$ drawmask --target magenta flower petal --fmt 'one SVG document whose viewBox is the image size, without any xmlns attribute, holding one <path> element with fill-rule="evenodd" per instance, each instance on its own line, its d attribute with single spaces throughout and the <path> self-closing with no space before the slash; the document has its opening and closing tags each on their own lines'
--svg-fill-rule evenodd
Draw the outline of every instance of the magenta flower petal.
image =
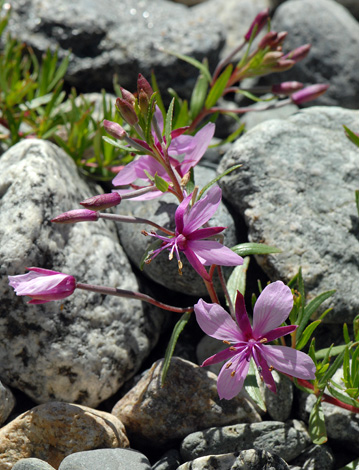
<svg viewBox="0 0 359 470">
<path fill-rule="evenodd" d="M 208 190 L 207 195 L 195 203 L 189 212 L 184 214 L 183 221 L 185 227 L 183 230 L 183 234 L 186 236 L 200 227 L 207 222 L 213 216 L 217 209 L 221 201 L 222 192 L 220 188 L 215 185 Z"/>
<path fill-rule="evenodd" d="M 253 348 L 253 358 L 258 368 L 258 370 L 266 385 L 273 393 L 276 393 L 276 387 L 271 371 L 267 362 L 262 353 L 263 347 L 261 344 Z"/>
<path fill-rule="evenodd" d="M 224 266 L 235 266 L 243 264 L 243 258 L 236 254 L 232 250 L 218 242 L 209 240 L 188 240 L 188 246 L 195 252 L 199 259 L 203 264 L 207 266 L 213 264 Z"/>
<path fill-rule="evenodd" d="M 191 241 L 196 240 L 212 237 L 223 231 L 226 227 L 209 227 L 205 228 L 198 229 L 194 232 L 190 233 L 186 238 Z"/>
<path fill-rule="evenodd" d="M 278 338 L 286 335 L 291 333 L 297 329 L 299 325 L 287 325 L 289 326 L 285 326 L 277 328 L 276 328 L 264 334 L 265 337 L 268 343 Z"/>
<path fill-rule="evenodd" d="M 262 347 L 261 351 L 268 364 L 279 371 L 294 377 L 309 380 L 314 380 L 316 368 L 310 356 L 302 352 L 289 347 L 281 346 L 268 346 L 266 345 Z"/>
<path fill-rule="evenodd" d="M 184 228 L 184 218 L 189 209 L 189 205 L 192 198 L 192 193 L 185 198 L 183 200 L 179 205 L 177 209 L 176 208 L 175 216 L 176 232 L 178 233 L 182 233 Z"/>
<path fill-rule="evenodd" d="M 13 276 L 9 276 L 9 283 L 14 289 L 17 295 L 22 296 L 28 296 L 32 298 L 29 303 L 44 303 L 53 300 L 59 300 L 67 297 L 73 293 L 76 287 L 76 281 L 74 277 L 69 275 L 54 271 L 40 268 L 28 268 L 30 272 L 24 275 Z"/>
<path fill-rule="evenodd" d="M 250 362 L 244 358 L 245 354 L 244 352 L 235 359 L 226 363 L 222 368 L 218 377 L 217 386 L 219 398 L 228 400 L 234 398 L 241 391 L 246 377 L 248 373 Z"/>
<path fill-rule="evenodd" d="M 194 251 L 188 246 L 187 247 L 187 248 L 183 250 L 184 253 L 189 262 L 196 271 L 201 277 L 207 281 L 210 281 L 210 277 L 208 273 L 204 267 L 202 262 Z"/>
<path fill-rule="evenodd" d="M 150 175 L 154 176 L 156 173 L 160 176 L 167 181 L 171 181 L 168 176 L 161 164 L 157 162 L 154 158 L 148 155 L 145 155 L 129 163 L 116 175 L 112 181 L 113 186 L 121 186 L 130 184 L 134 183 L 137 179 L 141 179 L 148 182 L 148 178 L 145 172 L 145 169 Z"/>
<path fill-rule="evenodd" d="M 281 325 L 288 317 L 293 305 L 293 297 L 290 288 L 280 281 L 278 281 L 268 285 L 260 295 L 254 307 L 253 316 L 253 333 L 255 337 L 262 337 L 267 332 Z"/>
<path fill-rule="evenodd" d="M 244 352 L 242 351 L 246 348 L 246 344 L 244 346 L 240 348 L 235 348 L 233 351 L 228 348 L 208 358 L 202 363 L 201 367 L 207 366 L 221 362 L 226 361 L 231 358 L 239 354 L 239 352 Z"/>
<path fill-rule="evenodd" d="M 238 290 L 236 299 L 235 310 L 237 323 L 240 329 L 243 333 L 243 337 L 247 339 L 253 337 L 252 329 L 245 306 L 244 298 L 242 294 Z"/>
<path fill-rule="evenodd" d="M 200 299 L 196 305 L 195 303 L 194 309 L 197 321 L 202 330 L 208 335 L 219 340 L 223 340 L 235 343 L 245 340 L 242 333 L 235 322 L 225 310 L 219 304 L 210 304 Z"/>
</svg>

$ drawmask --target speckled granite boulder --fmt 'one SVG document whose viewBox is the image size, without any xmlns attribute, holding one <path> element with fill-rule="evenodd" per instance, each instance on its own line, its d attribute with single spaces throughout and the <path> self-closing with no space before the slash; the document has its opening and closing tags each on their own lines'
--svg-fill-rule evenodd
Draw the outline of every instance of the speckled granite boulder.
<svg viewBox="0 0 359 470">
<path fill-rule="evenodd" d="M 303 277 L 307 288 L 308 300 L 322 292 L 336 288 L 336 292 L 325 305 L 334 307 L 325 320 L 331 323 L 351 322 L 359 310 L 359 299 L 357 293 L 359 246 L 359 222 L 355 199 L 355 191 L 358 187 L 359 169 L 358 163 L 359 149 L 344 135 L 343 124 L 354 130 L 359 129 L 359 112 L 336 107 L 314 107 L 301 111 L 286 120 L 271 120 L 258 125 L 237 141 L 222 160 L 218 171 L 222 171 L 235 164 L 242 164 L 241 168 L 221 180 L 224 198 L 231 204 L 237 214 L 243 217 L 248 228 L 250 241 L 261 242 L 279 247 L 283 253 L 256 258 L 271 280 L 281 279 L 287 282 L 302 267 Z"/>
<path fill-rule="evenodd" d="M 80 201 L 101 191 L 98 187 L 90 187 L 78 174 L 73 160 L 56 146 L 45 141 L 26 140 L 11 148 L 0 158 L 0 293 L 2 301 L 0 307 L 0 375 L 7 384 L 23 391 L 37 402 L 44 402 L 53 399 L 82 403 L 93 407 L 116 392 L 124 382 L 134 375 L 157 341 L 164 313 L 143 306 L 137 301 L 78 291 L 67 299 L 40 305 L 27 305 L 25 297 L 17 297 L 8 284 L 7 275 L 23 274 L 26 267 L 36 266 L 55 270 L 74 275 L 78 281 L 133 290 L 138 290 L 137 282 L 119 242 L 114 224 L 101 222 L 60 225 L 51 224 L 50 219 L 63 212 L 77 208 Z"/>
</svg>

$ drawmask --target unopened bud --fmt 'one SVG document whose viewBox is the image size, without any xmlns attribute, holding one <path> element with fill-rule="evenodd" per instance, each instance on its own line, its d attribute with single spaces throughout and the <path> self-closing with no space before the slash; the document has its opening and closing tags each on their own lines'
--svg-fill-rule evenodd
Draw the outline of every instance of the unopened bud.
<svg viewBox="0 0 359 470">
<path fill-rule="evenodd" d="M 133 105 L 124 99 L 120 98 L 116 98 L 116 105 L 122 117 L 129 125 L 133 126 L 138 123 L 138 118 Z"/>
<path fill-rule="evenodd" d="M 121 87 L 120 87 L 122 98 L 123 99 L 134 106 L 136 100 L 134 95 L 132 93 L 125 89 Z"/>
<path fill-rule="evenodd" d="M 153 93 L 152 87 L 151 86 L 147 80 L 146 80 L 142 74 L 139 74 L 137 82 L 138 95 L 140 95 L 141 91 L 147 96 L 148 100 L 150 99 Z"/>
<path fill-rule="evenodd" d="M 244 37 L 245 41 L 249 41 L 251 39 L 252 35 L 253 34 L 255 38 L 258 34 L 263 28 L 266 25 L 269 18 L 269 8 L 267 8 L 256 16 L 249 29 L 245 35 Z"/>
<path fill-rule="evenodd" d="M 269 32 L 265 34 L 265 35 L 260 41 L 258 45 L 258 48 L 261 49 L 266 49 L 264 48 L 269 47 L 271 48 L 273 43 L 277 40 L 278 33 L 273 31 L 269 31 Z"/>
<path fill-rule="evenodd" d="M 51 222 L 63 224 L 75 223 L 79 222 L 90 221 L 98 221 L 99 215 L 97 212 L 85 209 L 76 209 L 78 210 L 73 210 L 63 213 L 51 220 Z"/>
<path fill-rule="evenodd" d="M 276 64 L 272 67 L 272 71 L 275 72 L 283 72 L 288 70 L 294 66 L 295 64 L 295 62 L 291 60 L 287 60 L 279 59 Z"/>
<path fill-rule="evenodd" d="M 120 140 L 124 139 L 127 135 L 126 131 L 117 123 L 111 121 L 105 120 L 104 119 L 103 124 L 105 129 L 107 133 L 108 133 L 112 136 Z"/>
<path fill-rule="evenodd" d="M 120 204 L 121 200 L 121 195 L 116 192 L 111 192 L 113 193 L 108 193 L 91 197 L 79 203 L 87 209 L 91 209 L 93 211 L 98 211 L 110 208 Z"/>
<path fill-rule="evenodd" d="M 279 51 L 272 51 L 265 54 L 262 61 L 262 65 L 263 65 L 267 66 L 276 64 L 283 56 L 283 53 Z"/>
<path fill-rule="evenodd" d="M 324 94 L 329 87 L 329 85 L 325 84 L 315 84 L 317 85 L 312 85 L 305 88 L 297 92 L 292 94 L 291 97 L 292 102 L 298 105 L 315 99 Z"/>
<path fill-rule="evenodd" d="M 295 49 L 283 56 L 283 59 L 289 59 L 295 61 L 293 62 L 298 62 L 304 59 L 308 54 L 310 50 L 311 46 L 311 44 L 305 44 Z"/>
<path fill-rule="evenodd" d="M 287 81 L 289 82 L 285 82 L 277 84 L 272 85 L 271 90 L 273 94 L 285 95 L 289 95 L 303 88 L 304 87 L 303 83 L 295 81 Z"/>
</svg>

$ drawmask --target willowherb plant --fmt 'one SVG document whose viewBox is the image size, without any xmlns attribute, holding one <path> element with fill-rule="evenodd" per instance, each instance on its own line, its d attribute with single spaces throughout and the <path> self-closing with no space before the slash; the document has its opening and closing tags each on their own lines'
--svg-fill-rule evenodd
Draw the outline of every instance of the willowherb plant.
<svg viewBox="0 0 359 470">
<path fill-rule="evenodd" d="M 205 333 L 227 343 L 229 348 L 204 361 L 204 365 L 227 360 L 218 378 L 218 391 L 221 398 L 231 399 L 244 387 L 263 409 L 264 405 L 258 386 L 252 387 L 253 377 L 263 380 L 271 390 L 276 391 L 271 371 L 275 369 L 285 374 L 300 388 L 316 395 L 318 400 L 311 414 L 310 431 L 314 442 L 321 443 L 325 441 L 324 422 L 321 410 L 321 401 L 326 401 L 359 413 L 358 388 L 358 354 L 359 328 L 356 323 L 354 340 L 350 340 L 347 328 L 344 332 L 345 345 L 336 350 L 316 351 L 312 340 L 307 354 L 302 351 L 328 311 L 324 312 L 318 320 L 310 322 L 312 315 L 334 291 L 324 292 L 306 305 L 303 279 L 300 272 L 286 287 L 280 280 L 264 288 L 254 305 L 253 325 L 250 324 L 244 302 L 246 256 L 253 254 L 276 253 L 279 249 L 260 244 L 246 243 L 230 248 L 223 246 L 221 237 L 224 227 L 211 227 L 210 221 L 221 201 L 221 189 L 215 185 L 217 178 L 200 190 L 193 181 L 193 167 L 198 164 L 205 152 L 214 133 L 214 123 L 207 123 L 194 135 L 196 127 L 213 110 L 214 98 L 220 96 L 241 77 L 256 70 L 254 58 L 259 57 L 258 70 L 271 70 L 293 64 L 294 59 L 304 55 L 307 48 L 284 55 L 277 50 L 284 34 L 267 34 L 254 54 L 247 53 L 234 69 L 223 62 L 218 66 L 211 81 L 211 90 L 189 126 L 175 127 L 174 110 L 174 98 L 165 114 L 157 106 L 158 95 L 143 76 L 139 75 L 136 96 L 122 87 L 116 105 L 124 124 L 106 119 L 103 127 L 112 137 L 103 139 L 123 151 L 131 152 L 137 157 L 118 173 L 113 180 L 115 188 L 111 193 L 96 195 L 80 203 L 84 208 L 69 211 L 52 219 L 53 223 L 66 223 L 95 222 L 101 218 L 121 223 L 145 224 L 151 228 L 141 232 L 157 240 L 159 244 L 144 255 L 145 262 L 161 262 L 158 253 L 167 252 L 169 261 L 176 257 L 179 275 L 184 275 L 181 255 L 185 256 L 203 281 L 207 289 L 211 303 L 199 299 L 195 306 L 183 308 L 164 304 L 142 293 L 105 286 L 83 284 L 72 275 L 40 268 L 31 267 L 26 275 L 9 276 L 9 281 L 17 295 L 30 296 L 30 303 L 42 303 L 66 298 L 79 289 L 105 294 L 137 299 L 150 303 L 170 312 L 182 314 L 174 329 L 166 352 L 162 377 L 164 381 L 178 336 L 194 311 L 199 324 Z M 165 193 L 173 195 L 178 204 L 175 214 L 175 226 L 173 230 L 159 225 L 152 220 L 105 212 L 109 208 L 119 205 L 122 199 L 144 200 L 159 197 Z M 276 89 L 290 93 L 299 101 L 318 94 L 318 89 L 299 90 L 297 85 L 283 84 Z M 259 30 L 267 23 L 269 13 L 265 12 L 256 18 L 244 39 L 244 44 L 250 45 Z M 213 279 L 217 270 L 229 312 L 221 307 Z M 340 364 L 344 365 L 344 387 L 336 387 L 330 380 Z M 226 285 L 221 266 L 236 266 Z M 127 189 L 115 189 L 117 185 L 129 185 Z M 284 339 L 291 336 L 290 348 Z M 239 164 L 224 173 L 239 169 Z M 330 361 L 330 356 L 336 356 L 334 362 Z M 249 378 L 251 387 L 245 387 Z"/>
</svg>

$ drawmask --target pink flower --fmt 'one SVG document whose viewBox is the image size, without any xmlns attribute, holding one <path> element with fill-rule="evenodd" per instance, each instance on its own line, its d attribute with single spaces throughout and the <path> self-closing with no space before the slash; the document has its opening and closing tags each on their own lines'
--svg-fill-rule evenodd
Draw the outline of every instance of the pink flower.
<svg viewBox="0 0 359 470">
<path fill-rule="evenodd" d="M 205 360 L 201 366 L 213 364 L 227 360 L 220 372 L 217 385 L 220 398 L 231 399 L 240 392 L 248 372 L 250 359 L 253 358 L 264 381 L 270 390 L 277 391 L 271 372 L 273 368 L 290 376 L 311 380 L 315 379 L 316 368 L 311 358 L 306 354 L 289 347 L 268 345 L 267 343 L 292 332 L 296 329 L 297 325 L 280 326 L 287 318 L 293 306 L 293 298 L 290 288 L 284 285 L 280 280 L 267 286 L 260 295 L 254 307 L 253 322 L 252 328 L 245 307 L 243 296 L 238 291 L 236 303 L 236 323 L 226 311 L 219 304 L 208 304 L 201 299 L 194 307 L 197 321 L 199 325 L 206 334 L 230 345 L 230 347 Z"/>
<path fill-rule="evenodd" d="M 171 135 L 172 139 L 168 149 L 168 153 L 170 158 L 170 163 L 180 181 L 186 173 L 199 162 L 207 149 L 210 142 L 214 134 L 215 126 L 213 123 L 207 123 L 195 136 L 183 135 L 187 128 L 182 128 L 172 131 Z M 164 167 L 150 155 L 144 155 L 126 165 L 115 177 L 112 182 L 114 186 L 132 185 L 136 188 L 144 187 L 152 184 L 147 176 L 146 172 L 152 176 L 156 174 L 166 181 L 170 183 L 171 181 Z M 133 200 L 146 200 L 156 198 L 163 194 L 161 191 L 153 191 L 143 195 L 133 198 Z M 155 113 L 155 117 L 162 132 L 163 127 L 163 119 L 161 111 L 158 108 Z M 163 152 L 157 138 L 156 134 L 153 132 L 155 143 L 160 153 Z M 121 196 L 131 190 L 116 190 Z M 149 146 L 144 142 L 137 140 L 144 148 Z"/>
<path fill-rule="evenodd" d="M 33 299 L 28 302 L 30 304 L 40 304 L 55 300 L 60 300 L 69 296 L 73 293 L 76 287 L 76 281 L 73 276 L 50 270 L 34 267 L 27 268 L 30 272 L 23 275 L 9 276 L 9 283 L 14 289 L 17 295 L 22 296 L 29 296 Z"/>
<path fill-rule="evenodd" d="M 180 257 L 182 251 L 190 263 L 200 276 L 207 280 L 211 280 L 204 266 L 215 264 L 223 266 L 231 266 L 240 265 L 244 262 L 241 257 L 217 241 L 208 239 L 223 231 L 225 227 L 215 227 L 199 228 L 211 218 L 216 211 L 221 200 L 221 190 L 218 186 L 214 186 L 208 191 L 207 195 L 195 203 L 191 209 L 190 204 L 192 194 L 186 197 L 180 204 L 175 213 L 175 220 L 176 228 L 172 238 L 153 233 L 147 234 L 157 238 L 163 241 L 162 246 L 158 249 L 153 251 L 148 262 L 164 250 L 170 250 L 169 259 L 171 260 L 174 254 L 177 259 L 180 273 L 181 275 L 182 263 Z"/>
</svg>

